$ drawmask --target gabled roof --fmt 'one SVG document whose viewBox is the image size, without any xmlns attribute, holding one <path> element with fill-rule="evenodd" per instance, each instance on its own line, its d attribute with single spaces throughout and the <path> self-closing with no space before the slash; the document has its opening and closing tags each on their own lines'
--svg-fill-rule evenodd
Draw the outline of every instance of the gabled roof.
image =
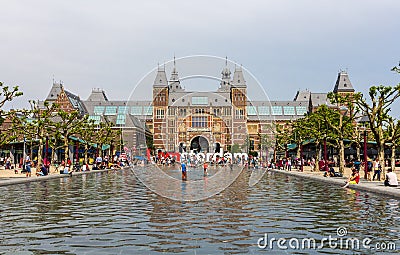
<svg viewBox="0 0 400 255">
<path fill-rule="evenodd" d="M 232 86 L 235 87 L 246 87 L 246 82 L 243 75 L 242 69 L 241 67 L 237 68 L 235 66 L 235 69 L 232 82 Z"/>
<path fill-rule="evenodd" d="M 165 70 L 165 68 L 162 68 L 158 67 L 157 73 L 154 82 L 153 86 L 156 87 L 168 87 L 168 82 Z"/>
<path fill-rule="evenodd" d="M 177 69 L 176 70 L 176 66 L 175 57 L 174 58 L 174 64 L 173 69 L 171 73 L 171 77 L 169 83 L 170 91 L 172 92 L 179 91 L 183 91 L 183 90 L 180 84 L 180 81 Z"/>
<path fill-rule="evenodd" d="M 338 77 L 337 78 L 336 83 L 333 90 L 334 93 L 347 92 L 355 92 L 355 91 L 351 83 L 348 75 L 347 72 L 343 71 L 342 71 L 338 73 Z"/>
<path fill-rule="evenodd" d="M 87 114 L 87 111 L 85 106 L 81 100 L 80 97 L 68 91 L 64 90 L 68 98 L 74 109 L 78 110 L 81 115 L 83 115 Z"/>
<path fill-rule="evenodd" d="M 91 93 L 87 100 L 88 101 L 108 101 L 108 99 L 106 95 L 104 90 L 98 88 L 94 88 Z"/>
<path fill-rule="evenodd" d="M 312 107 L 317 107 L 323 105 L 331 106 L 332 105 L 329 100 L 327 96 L 327 93 L 311 93 L 310 100 L 310 104 L 311 102 Z"/>
<path fill-rule="evenodd" d="M 295 96 L 294 101 L 308 101 L 310 100 L 311 92 L 307 90 L 303 91 L 297 91 L 297 92 Z"/>
<path fill-rule="evenodd" d="M 61 83 L 53 82 L 52 88 L 51 89 L 46 99 L 44 100 L 47 101 L 52 102 L 56 100 L 63 89 L 63 85 Z"/>
</svg>

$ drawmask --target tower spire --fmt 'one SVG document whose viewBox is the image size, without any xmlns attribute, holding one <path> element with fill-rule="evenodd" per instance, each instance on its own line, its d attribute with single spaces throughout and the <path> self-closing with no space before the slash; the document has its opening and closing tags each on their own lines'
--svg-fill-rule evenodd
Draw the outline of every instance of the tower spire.
<svg viewBox="0 0 400 255">
<path fill-rule="evenodd" d="M 171 77 L 169 83 L 169 87 L 171 92 L 173 92 L 182 91 L 182 87 L 181 87 L 179 78 L 177 69 L 176 68 L 176 58 L 174 53 L 173 66 L 173 68 L 171 73 Z"/>
</svg>

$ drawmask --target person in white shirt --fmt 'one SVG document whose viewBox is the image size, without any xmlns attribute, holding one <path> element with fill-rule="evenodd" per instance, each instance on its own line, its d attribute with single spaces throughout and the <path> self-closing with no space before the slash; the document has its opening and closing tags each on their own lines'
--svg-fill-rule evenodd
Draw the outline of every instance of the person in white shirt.
<svg viewBox="0 0 400 255">
<path fill-rule="evenodd" d="M 397 187 L 398 185 L 397 175 L 393 172 L 391 168 L 390 167 L 387 171 L 386 175 L 385 182 L 384 181 L 385 186 L 393 187 Z"/>
</svg>

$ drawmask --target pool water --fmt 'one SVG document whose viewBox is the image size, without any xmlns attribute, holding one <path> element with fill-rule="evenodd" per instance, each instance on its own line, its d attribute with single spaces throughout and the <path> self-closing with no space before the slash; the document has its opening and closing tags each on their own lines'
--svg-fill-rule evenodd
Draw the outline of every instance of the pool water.
<svg viewBox="0 0 400 255">
<path fill-rule="evenodd" d="M 378 251 L 371 248 L 350 249 L 345 247 L 333 248 L 324 244 L 321 248 L 303 249 L 298 248 L 280 249 L 277 245 L 263 249 L 257 245 L 259 239 L 267 234 L 269 238 L 301 239 L 314 238 L 317 242 L 329 236 L 337 236 L 337 228 L 343 228 L 348 232 L 345 237 L 363 239 L 368 238 L 372 240 L 371 244 L 392 242 L 397 244 L 397 250 L 391 250 L 390 253 L 399 252 L 400 220 L 399 201 L 369 193 L 343 189 L 323 183 L 295 178 L 279 173 L 267 173 L 257 185 L 250 187 L 248 181 L 251 171 L 245 169 L 233 184 L 217 195 L 205 200 L 194 202 L 175 201 L 157 195 L 148 190 L 129 170 L 105 172 L 39 182 L 0 187 L 0 211 L 1 215 L 0 254 L 261 254 L 374 254 Z M 179 175 L 179 170 L 165 169 L 171 176 Z"/>
</svg>

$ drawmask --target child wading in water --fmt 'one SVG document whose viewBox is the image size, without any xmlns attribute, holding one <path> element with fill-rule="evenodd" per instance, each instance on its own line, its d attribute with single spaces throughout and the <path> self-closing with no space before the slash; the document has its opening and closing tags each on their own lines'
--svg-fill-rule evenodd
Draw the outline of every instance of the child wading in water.
<svg viewBox="0 0 400 255">
<path fill-rule="evenodd" d="M 208 170 L 207 172 L 208 168 L 208 163 L 206 162 L 204 162 L 203 167 L 204 172 L 204 176 L 207 176 L 208 174 Z"/>
<path fill-rule="evenodd" d="M 183 181 L 186 181 L 187 179 L 187 168 L 184 160 L 181 164 L 182 178 Z"/>
</svg>

